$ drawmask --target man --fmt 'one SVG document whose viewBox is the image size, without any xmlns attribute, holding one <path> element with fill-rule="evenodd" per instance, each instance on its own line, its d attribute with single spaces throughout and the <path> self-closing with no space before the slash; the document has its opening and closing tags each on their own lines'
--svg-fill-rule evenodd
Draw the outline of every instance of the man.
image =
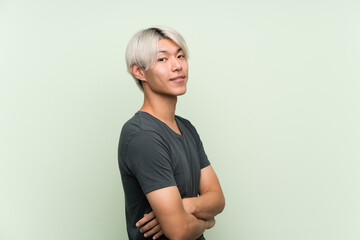
<svg viewBox="0 0 360 240">
<path fill-rule="evenodd" d="M 175 115 L 177 96 L 182 95 L 186 92 L 186 86 L 188 78 L 188 51 L 184 40 L 180 34 L 168 27 L 153 27 L 139 32 L 133 36 L 128 45 L 126 52 L 126 58 L 128 69 L 140 88 L 144 93 L 144 102 L 141 108 L 123 127 L 120 138 L 118 157 L 125 197 L 127 228 L 129 239 L 205 239 L 202 232 L 214 226 L 215 222 L 214 217 L 223 210 L 225 202 L 221 187 L 214 171 L 207 158 L 200 138 L 195 129 L 188 120 Z"/>
</svg>

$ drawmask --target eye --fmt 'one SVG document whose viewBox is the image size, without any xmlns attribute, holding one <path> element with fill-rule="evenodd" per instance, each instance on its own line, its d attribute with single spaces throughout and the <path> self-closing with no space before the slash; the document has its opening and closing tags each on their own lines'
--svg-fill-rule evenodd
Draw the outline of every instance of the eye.
<svg viewBox="0 0 360 240">
<path fill-rule="evenodd" d="M 166 61 L 166 58 L 160 58 L 159 57 L 158 62 L 161 62 Z"/>
<path fill-rule="evenodd" d="M 185 56 L 183 55 L 178 55 L 177 59 L 178 58 L 185 58 Z"/>
</svg>

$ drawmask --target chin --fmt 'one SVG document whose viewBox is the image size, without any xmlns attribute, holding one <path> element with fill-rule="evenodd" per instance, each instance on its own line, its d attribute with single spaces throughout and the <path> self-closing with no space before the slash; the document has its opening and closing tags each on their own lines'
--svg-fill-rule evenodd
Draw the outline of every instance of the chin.
<svg viewBox="0 0 360 240">
<path fill-rule="evenodd" d="M 187 89 L 185 88 L 179 91 L 177 91 L 179 92 L 175 95 L 180 96 L 185 94 Z"/>
<path fill-rule="evenodd" d="M 179 96 L 183 95 L 187 92 L 185 91 L 179 94 L 177 95 Z"/>
</svg>

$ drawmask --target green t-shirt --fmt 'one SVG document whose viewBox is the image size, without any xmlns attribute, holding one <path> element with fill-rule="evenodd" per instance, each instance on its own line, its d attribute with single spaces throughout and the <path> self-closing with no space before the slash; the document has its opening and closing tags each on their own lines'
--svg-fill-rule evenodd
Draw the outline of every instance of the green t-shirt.
<svg viewBox="0 0 360 240">
<path fill-rule="evenodd" d="M 145 214 L 151 212 L 152 210 L 145 194 L 158 189 L 171 186 L 177 186 L 182 198 L 193 197 L 197 197 L 199 192 L 200 174 L 201 169 L 210 164 L 204 150 L 201 140 L 194 127 L 189 121 L 176 115 L 175 119 L 182 135 L 177 134 L 162 121 L 147 113 L 139 111 L 127 122 L 123 126 L 120 137 L 118 153 L 119 166 L 125 195 L 125 201 L 127 228 L 129 239 L 152 239 L 150 238 L 144 238 L 143 235 L 135 225 Z M 159 239 L 167 239 L 164 235 Z M 205 239 L 203 236 L 198 239 Z"/>
</svg>

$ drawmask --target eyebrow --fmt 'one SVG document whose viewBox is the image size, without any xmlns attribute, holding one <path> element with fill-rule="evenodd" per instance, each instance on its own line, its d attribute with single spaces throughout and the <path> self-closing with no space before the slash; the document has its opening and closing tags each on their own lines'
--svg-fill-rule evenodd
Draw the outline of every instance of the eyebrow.
<svg viewBox="0 0 360 240">
<path fill-rule="evenodd" d="M 166 50 L 162 50 L 158 51 L 158 53 L 168 53 L 168 51 Z M 178 53 L 184 50 L 181 48 L 179 48 L 176 53 Z"/>
</svg>

